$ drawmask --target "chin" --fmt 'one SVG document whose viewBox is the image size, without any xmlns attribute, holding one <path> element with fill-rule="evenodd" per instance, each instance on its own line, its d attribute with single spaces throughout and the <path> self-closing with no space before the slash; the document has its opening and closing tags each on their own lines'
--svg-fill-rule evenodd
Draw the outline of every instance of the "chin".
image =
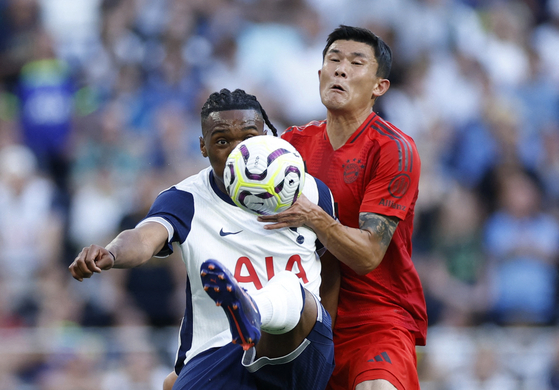
<svg viewBox="0 0 559 390">
<path fill-rule="evenodd" d="M 329 110 L 336 110 L 343 109 L 345 102 L 338 101 L 340 100 L 338 99 L 334 99 L 330 98 L 326 97 L 328 98 L 324 98 L 321 99 L 324 106 Z"/>
</svg>

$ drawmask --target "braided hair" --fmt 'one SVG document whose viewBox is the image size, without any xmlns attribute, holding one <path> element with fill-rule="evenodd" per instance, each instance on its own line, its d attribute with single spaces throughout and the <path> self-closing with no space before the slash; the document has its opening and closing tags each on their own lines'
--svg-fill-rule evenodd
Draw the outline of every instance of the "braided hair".
<svg viewBox="0 0 559 390">
<path fill-rule="evenodd" d="M 243 90 L 237 89 L 232 92 L 225 88 L 219 92 L 215 92 L 211 94 L 204 104 L 201 110 L 201 119 L 204 120 L 208 117 L 210 113 L 218 111 L 253 109 L 261 114 L 265 123 L 271 130 L 274 136 L 278 136 L 277 130 L 271 123 L 265 111 L 260 104 L 255 96 L 247 93 Z"/>
</svg>

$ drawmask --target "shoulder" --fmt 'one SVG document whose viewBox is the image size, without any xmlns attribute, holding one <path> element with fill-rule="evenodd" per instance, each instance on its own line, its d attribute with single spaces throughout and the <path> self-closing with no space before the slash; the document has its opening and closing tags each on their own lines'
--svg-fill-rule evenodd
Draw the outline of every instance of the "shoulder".
<svg viewBox="0 0 559 390">
<path fill-rule="evenodd" d="M 160 211 L 165 210 L 178 210 L 193 209 L 196 199 L 204 198 L 208 197 L 207 193 L 209 184 L 209 173 L 208 169 L 204 169 L 199 173 L 189 177 L 171 187 L 166 189 L 158 194 L 151 209 Z"/>
<path fill-rule="evenodd" d="M 282 133 L 281 138 L 288 139 L 295 136 L 312 136 L 321 133 L 325 129 L 326 125 L 326 120 L 318 121 L 315 120 L 310 122 L 305 125 L 301 126 L 292 126 L 288 128 Z"/>
<path fill-rule="evenodd" d="M 303 190 L 303 194 L 312 202 L 318 205 L 331 215 L 334 216 L 334 200 L 331 191 L 325 183 L 318 179 L 307 173 L 306 172 L 305 178 L 305 182 Z"/>
<path fill-rule="evenodd" d="M 368 136 L 372 141 L 371 145 L 377 145 L 376 150 L 381 162 L 388 163 L 391 161 L 398 166 L 400 170 L 411 171 L 415 168 L 419 168 L 421 163 L 419 153 L 415 142 L 412 137 L 408 135 L 391 123 L 383 119 L 378 114 L 369 126 Z"/>
<path fill-rule="evenodd" d="M 388 121 L 376 115 L 370 125 L 369 137 L 378 141 L 379 143 L 396 148 L 407 147 L 405 148 L 416 150 L 416 144 L 412 137 Z"/>
<path fill-rule="evenodd" d="M 179 190 L 191 192 L 195 192 L 198 190 L 202 190 L 206 189 L 209 184 L 209 175 L 212 167 L 207 167 L 198 173 L 187 178 L 176 184 L 174 187 Z"/>
</svg>

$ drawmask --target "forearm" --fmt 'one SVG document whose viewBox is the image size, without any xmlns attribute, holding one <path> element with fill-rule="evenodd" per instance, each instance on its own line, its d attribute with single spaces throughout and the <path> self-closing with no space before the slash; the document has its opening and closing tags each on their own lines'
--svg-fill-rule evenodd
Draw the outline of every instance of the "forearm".
<svg viewBox="0 0 559 390">
<path fill-rule="evenodd" d="M 381 245 L 380 241 L 374 234 L 367 230 L 345 226 L 333 219 L 326 213 L 320 209 L 316 209 L 309 217 L 306 224 L 314 230 L 322 244 L 327 248 L 329 252 L 342 262 L 359 274 L 365 274 L 375 269 L 381 262 L 386 249 Z"/>
<path fill-rule="evenodd" d="M 115 256 L 113 268 L 130 268 L 138 266 L 145 263 L 161 250 L 161 247 L 155 249 L 142 237 L 142 233 L 136 229 L 122 231 L 111 243 L 110 243 L 105 247 Z"/>
<path fill-rule="evenodd" d="M 306 225 L 314 231 L 321 242 L 336 258 L 359 274 L 366 274 L 375 269 L 381 262 L 398 224 L 398 218 L 367 212 L 359 214 L 359 228 L 352 228 L 341 224 L 319 206 L 310 202 L 303 194 L 294 205 L 285 211 L 275 215 L 258 216 L 258 220 L 268 224 L 263 227 L 268 230 Z"/>
</svg>

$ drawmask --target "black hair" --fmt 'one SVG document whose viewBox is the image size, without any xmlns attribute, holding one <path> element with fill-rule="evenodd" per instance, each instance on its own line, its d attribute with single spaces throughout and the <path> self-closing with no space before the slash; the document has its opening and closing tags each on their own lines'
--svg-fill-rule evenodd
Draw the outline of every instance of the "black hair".
<svg viewBox="0 0 559 390">
<path fill-rule="evenodd" d="M 278 135 L 277 129 L 272 125 L 265 111 L 255 96 L 247 93 L 243 90 L 237 89 L 232 92 L 225 88 L 211 94 L 204 104 L 201 110 L 201 119 L 204 120 L 208 117 L 210 113 L 218 111 L 236 110 L 253 109 L 261 114 L 265 123 L 271 130 L 274 136 Z"/>
<path fill-rule="evenodd" d="M 323 51 L 323 61 L 328 50 L 333 43 L 338 40 L 347 40 L 365 43 L 372 47 L 374 52 L 375 58 L 378 64 L 377 76 L 383 78 L 388 78 L 391 69 L 392 61 L 392 52 L 389 46 L 379 37 L 371 31 L 364 28 L 341 25 L 328 35 L 326 46 Z"/>
</svg>

